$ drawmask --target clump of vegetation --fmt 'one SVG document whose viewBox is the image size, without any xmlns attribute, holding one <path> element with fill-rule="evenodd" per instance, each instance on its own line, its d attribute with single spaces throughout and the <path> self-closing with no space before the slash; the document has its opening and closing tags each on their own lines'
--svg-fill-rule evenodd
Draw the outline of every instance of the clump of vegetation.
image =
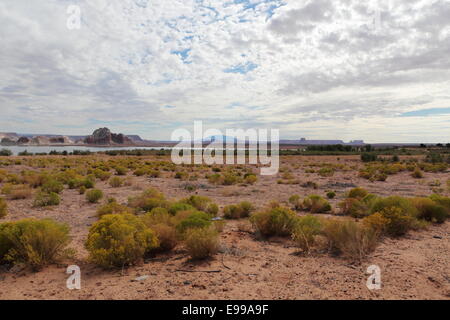
<svg viewBox="0 0 450 320">
<path fill-rule="evenodd" d="M 223 210 L 224 214 L 225 219 L 239 219 L 248 217 L 254 210 L 254 209 L 253 205 L 249 202 L 245 201 L 235 205 L 231 205 L 225 206 Z"/>
<path fill-rule="evenodd" d="M 35 269 L 38 269 L 49 264 L 56 262 L 67 253 L 66 248 L 69 242 L 69 229 L 67 225 L 58 223 L 50 219 L 39 220 L 31 219 L 25 219 L 14 222 L 5 223 L 0 225 L 0 261 L 16 263 L 23 263 Z"/>
<path fill-rule="evenodd" d="M 169 214 L 167 210 L 163 208 L 155 208 L 150 212 L 141 217 L 141 219 L 145 225 L 154 231 L 157 237 L 159 242 L 159 246 L 152 251 L 164 252 L 172 250 L 178 243 L 178 237 L 174 222 L 173 216 Z"/>
<path fill-rule="evenodd" d="M 109 199 L 108 198 L 108 202 L 102 206 L 97 209 L 97 216 L 100 217 L 110 214 L 118 214 L 127 213 L 131 214 L 132 213 L 132 209 L 124 205 L 120 204 L 113 198 Z"/>
<path fill-rule="evenodd" d="M 128 205 L 133 208 L 138 212 L 150 212 L 152 209 L 160 207 L 165 208 L 169 207 L 169 202 L 165 198 L 163 194 L 154 188 L 148 189 L 138 196 L 134 197 L 128 199 Z"/>
<path fill-rule="evenodd" d="M 86 199 L 91 203 L 98 203 L 99 200 L 103 198 L 103 193 L 101 190 L 97 189 L 93 189 L 86 192 Z"/>
<path fill-rule="evenodd" d="M 32 192 L 31 188 L 27 185 L 17 185 L 5 184 L 2 189 L 2 193 L 6 195 L 10 200 L 18 200 L 27 199 L 31 197 L 32 196 Z"/>
<path fill-rule="evenodd" d="M 303 209 L 302 203 L 301 199 L 299 195 L 292 195 L 288 200 L 291 205 L 292 205 L 294 210 L 299 211 Z"/>
<path fill-rule="evenodd" d="M 52 179 L 43 184 L 41 188 L 42 191 L 48 194 L 54 193 L 59 194 L 64 190 L 64 186 L 61 182 Z"/>
<path fill-rule="evenodd" d="M 176 223 L 176 227 L 177 231 L 181 237 L 184 237 L 186 231 L 190 229 L 196 228 L 200 228 L 209 227 L 211 224 L 211 216 L 205 212 L 199 211 L 183 211 L 179 213 L 175 216 Z"/>
<path fill-rule="evenodd" d="M 293 231 L 292 238 L 297 244 L 305 253 L 309 253 L 316 242 L 316 237 L 320 235 L 322 231 L 322 222 L 317 217 L 310 215 L 306 216 L 297 218 L 296 224 Z"/>
<path fill-rule="evenodd" d="M 0 197 L 0 218 L 4 218 L 8 213 L 6 200 L 4 198 Z"/>
<path fill-rule="evenodd" d="M 188 230 L 185 242 L 186 248 L 188 252 L 192 259 L 204 259 L 209 257 L 213 255 L 218 251 L 219 241 L 219 235 L 217 231 L 211 228 L 205 227 L 203 228 L 197 228 Z"/>
<path fill-rule="evenodd" d="M 212 201 L 210 198 L 203 196 L 194 195 L 190 197 L 183 200 L 181 201 L 189 205 L 200 211 L 206 212 L 214 216 L 216 216 L 219 210 L 218 206 L 214 203 Z"/>
<path fill-rule="evenodd" d="M 124 176 L 128 173 L 128 169 L 122 166 L 117 166 L 116 168 L 115 166 L 116 175 L 120 176 Z"/>
<path fill-rule="evenodd" d="M 369 194 L 367 190 L 366 190 L 362 188 L 358 187 L 350 190 L 348 194 L 348 198 L 353 198 L 361 200 Z"/>
<path fill-rule="evenodd" d="M 109 185 L 113 188 L 117 188 L 122 187 L 123 183 L 124 185 L 124 180 L 121 178 L 117 176 L 113 177 L 109 180 Z"/>
<path fill-rule="evenodd" d="M 287 208 L 274 204 L 273 206 L 261 211 L 254 214 L 250 217 L 250 221 L 257 232 L 266 237 L 275 236 L 290 236 L 294 229 L 296 222 L 296 214 L 292 211 Z"/>
<path fill-rule="evenodd" d="M 411 201 L 418 211 L 417 218 L 425 220 L 430 222 L 443 223 L 447 219 L 448 215 L 447 209 L 443 206 L 437 203 L 429 198 L 412 198 Z"/>
<path fill-rule="evenodd" d="M 335 254 L 340 254 L 351 259 L 359 262 L 363 260 L 366 255 L 370 253 L 376 248 L 380 236 L 376 230 L 360 225 L 353 221 L 345 220 L 339 220 L 331 219 L 324 222 L 323 233 L 327 240 L 330 251 Z"/>
<path fill-rule="evenodd" d="M 334 191 L 330 191 L 326 193 L 327 198 L 330 199 L 334 199 L 336 197 L 336 193 Z"/>
<path fill-rule="evenodd" d="M 403 208 L 392 206 L 394 207 L 386 207 L 382 209 L 376 213 L 375 217 L 370 217 L 366 218 L 366 223 L 372 226 L 374 230 L 382 230 L 386 234 L 390 236 L 396 237 L 401 236 L 405 234 L 410 230 L 417 226 L 417 220 L 402 209 Z M 384 226 L 382 225 L 384 220 Z"/>
<path fill-rule="evenodd" d="M 411 175 L 414 178 L 420 179 L 423 178 L 423 173 L 420 169 L 419 167 L 416 167 Z"/>
<path fill-rule="evenodd" d="M 141 221 L 138 217 L 128 214 L 114 214 L 110 215 L 105 215 L 90 228 L 87 240 L 85 246 L 89 253 L 89 257 L 90 261 L 104 268 L 109 268 L 120 267 L 137 264 L 143 260 L 145 254 L 158 247 L 159 243 L 156 234 Z"/>
<path fill-rule="evenodd" d="M 257 177 L 256 175 L 251 173 L 248 173 L 244 175 L 244 182 L 247 184 L 253 185 L 254 184 L 257 182 Z"/>
<path fill-rule="evenodd" d="M 34 206 L 37 207 L 56 206 L 60 204 L 60 198 L 58 194 L 54 192 L 50 192 L 50 193 L 42 191 L 41 191 L 37 193 L 33 203 Z"/>
<path fill-rule="evenodd" d="M 304 199 L 302 205 L 303 209 L 308 211 L 312 213 L 325 213 L 331 211 L 331 206 L 329 202 L 325 199 L 322 197 L 318 195 L 310 195 Z"/>
</svg>

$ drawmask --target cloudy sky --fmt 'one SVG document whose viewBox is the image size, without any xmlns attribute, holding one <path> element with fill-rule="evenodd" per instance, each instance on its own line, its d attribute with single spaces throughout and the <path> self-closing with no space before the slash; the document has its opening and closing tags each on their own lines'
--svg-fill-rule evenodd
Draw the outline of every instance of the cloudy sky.
<svg viewBox="0 0 450 320">
<path fill-rule="evenodd" d="M 140 135 L 149 139 L 170 139 L 171 132 L 178 128 L 192 129 L 194 120 L 201 120 L 209 128 L 278 128 L 282 138 L 339 139 L 363 139 L 369 142 L 450 142 L 450 0 L 383 0 L 371 1 L 349 0 L 27 0 L 1 0 L 0 5 L 0 132 L 75 134 L 88 134 L 96 128 L 106 126 L 117 132 Z M 80 29 L 77 28 L 76 9 L 80 8 Z"/>
</svg>

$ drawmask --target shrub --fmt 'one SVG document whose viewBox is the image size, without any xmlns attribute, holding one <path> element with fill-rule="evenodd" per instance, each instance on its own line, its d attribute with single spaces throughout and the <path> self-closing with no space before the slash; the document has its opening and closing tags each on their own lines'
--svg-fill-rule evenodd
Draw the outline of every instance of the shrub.
<svg viewBox="0 0 450 320">
<path fill-rule="evenodd" d="M 303 209 L 302 202 L 299 195 L 292 195 L 288 200 L 291 205 L 293 205 L 294 210 L 295 210 L 299 211 Z"/>
<path fill-rule="evenodd" d="M 192 259 L 204 259 L 213 255 L 218 251 L 219 239 L 218 233 L 215 229 L 204 227 L 206 228 L 200 228 L 189 230 L 187 233 L 185 242 L 186 248 L 188 252 Z"/>
<path fill-rule="evenodd" d="M 382 209 L 382 210 L 378 212 L 382 217 L 388 220 L 384 230 L 388 235 L 396 237 L 401 236 L 405 234 L 416 225 L 416 219 L 411 216 L 407 213 L 400 207 L 387 207 Z"/>
<path fill-rule="evenodd" d="M 432 222 L 443 223 L 447 218 L 448 213 L 446 208 L 440 205 L 429 198 L 413 198 L 411 201 L 417 209 L 418 213 L 417 218 Z"/>
<path fill-rule="evenodd" d="M 182 237 L 188 229 L 197 228 L 209 227 L 211 224 L 211 216 L 204 212 L 198 211 L 191 211 L 189 212 L 181 212 L 176 216 L 179 220 L 176 225 L 177 231 Z"/>
<path fill-rule="evenodd" d="M 116 175 L 123 176 L 127 174 L 128 170 L 127 168 L 121 166 L 117 166 L 115 169 L 116 173 Z"/>
<path fill-rule="evenodd" d="M 416 167 L 412 174 L 410 175 L 413 177 L 418 179 L 423 178 L 423 174 L 419 167 Z"/>
<path fill-rule="evenodd" d="M 362 199 L 366 196 L 368 195 L 368 191 L 365 190 L 365 189 L 357 187 L 357 188 L 352 189 L 349 191 L 348 198 Z"/>
<path fill-rule="evenodd" d="M 150 229 L 137 217 L 129 214 L 111 215 L 105 215 L 90 228 L 87 240 L 85 246 L 89 253 L 89 259 L 94 263 L 104 268 L 108 268 L 121 267 L 129 265 L 133 265 L 141 261 L 146 253 L 158 247 L 158 240 L 154 232 Z"/>
<path fill-rule="evenodd" d="M 309 196 L 303 200 L 303 204 L 302 205 L 303 209 L 311 212 L 312 213 L 325 213 L 331 211 L 331 206 L 329 202 L 325 199 L 322 197 L 318 195 L 311 195 Z"/>
<path fill-rule="evenodd" d="M 7 208 L 7 204 L 5 199 L 0 197 L 0 218 L 2 218 L 6 216 L 8 212 Z"/>
<path fill-rule="evenodd" d="M 380 235 L 385 233 L 388 225 L 391 221 L 389 219 L 384 217 L 381 213 L 375 213 L 371 215 L 366 217 L 362 220 L 363 225 L 367 227 L 367 228 L 371 228 L 380 234 Z"/>
<path fill-rule="evenodd" d="M 309 253 L 312 247 L 314 246 L 316 237 L 321 233 L 322 227 L 322 223 L 317 217 L 310 215 L 298 218 L 292 236 L 293 239 L 297 244 L 304 252 Z"/>
<path fill-rule="evenodd" d="M 79 194 L 82 195 L 86 193 L 86 187 L 84 186 L 80 186 L 78 192 L 79 190 Z"/>
<path fill-rule="evenodd" d="M 171 215 L 175 216 L 178 212 L 183 211 L 188 211 L 195 210 L 195 208 L 189 204 L 181 202 L 177 202 L 175 203 L 171 204 L 168 210 Z"/>
<path fill-rule="evenodd" d="M 42 192 L 38 192 L 34 200 L 33 204 L 36 208 L 37 207 L 56 206 L 60 204 L 60 198 L 58 194 L 54 192 L 46 193 L 48 192 L 40 191 Z"/>
<path fill-rule="evenodd" d="M 362 154 L 361 155 L 361 161 L 364 162 L 373 162 L 378 160 L 378 158 L 376 154 L 370 153 L 364 153 Z"/>
<path fill-rule="evenodd" d="M 140 217 L 143 223 L 154 231 L 159 241 L 159 247 L 154 249 L 154 251 L 170 251 L 177 245 L 178 241 L 176 229 L 173 223 L 173 217 L 168 213 L 167 209 L 163 208 L 155 208 L 150 212 Z"/>
<path fill-rule="evenodd" d="M 103 193 L 101 190 L 97 189 L 93 189 L 86 192 L 86 199 L 91 203 L 96 203 L 101 199 L 103 198 Z"/>
<path fill-rule="evenodd" d="M 116 177 L 112 177 L 109 181 L 109 185 L 113 188 L 118 188 L 122 186 L 124 182 L 120 177 L 114 176 Z"/>
<path fill-rule="evenodd" d="M 296 218 L 296 214 L 292 211 L 286 208 L 279 206 L 274 207 L 270 207 L 263 211 L 254 214 L 250 217 L 250 221 L 256 230 L 258 232 L 263 236 L 287 236 L 291 235 L 294 229 Z"/>
<path fill-rule="evenodd" d="M 341 209 L 342 214 L 351 216 L 355 218 L 359 218 L 364 217 L 370 214 L 368 205 L 365 201 L 359 200 L 355 198 L 347 198 L 338 204 L 338 205 Z"/>
<path fill-rule="evenodd" d="M 24 263 L 31 266 L 34 270 L 49 264 L 54 263 L 66 253 L 65 249 L 69 241 L 69 229 L 67 225 L 58 223 L 50 219 L 39 220 L 31 219 L 26 219 L 1 225 L 0 226 L 0 260 L 4 260 L 16 263 Z"/>
<path fill-rule="evenodd" d="M 409 199 L 398 196 L 393 196 L 389 197 L 383 198 L 378 198 L 374 199 L 370 209 L 370 213 L 380 212 L 384 209 L 394 207 L 399 208 L 403 214 L 408 215 L 412 217 L 416 217 L 418 212 L 414 206 Z"/>
<path fill-rule="evenodd" d="M 198 210 L 207 212 L 208 207 L 212 202 L 213 201 L 209 198 L 204 196 L 193 195 L 186 199 L 185 199 L 181 201 L 192 206 Z"/>
<path fill-rule="evenodd" d="M 224 207 L 223 211 L 224 213 L 224 217 L 227 219 L 239 219 L 244 218 L 249 216 L 252 211 L 254 211 L 254 209 L 253 205 L 249 202 L 244 201 L 239 204 L 235 205 L 229 205 Z"/>
<path fill-rule="evenodd" d="M 334 199 L 336 197 L 336 193 L 332 191 L 328 192 L 327 191 L 327 195 L 326 193 L 328 199 Z"/>
<path fill-rule="evenodd" d="M 446 208 L 448 214 L 450 215 L 450 197 L 447 197 L 441 196 L 437 194 L 434 194 L 430 196 L 430 199 L 434 201 L 436 203 Z"/>
<path fill-rule="evenodd" d="M 165 199 L 163 194 L 154 188 L 150 188 L 145 191 L 140 195 L 136 197 L 128 198 L 128 205 L 138 211 L 149 212 L 154 208 L 161 207 L 165 208 L 169 206 L 169 203 Z"/>
<path fill-rule="evenodd" d="M 32 191 L 30 187 L 25 185 L 14 185 L 10 187 L 10 189 L 7 194 L 9 199 L 12 200 L 18 200 L 30 198 L 32 194 Z"/>
<path fill-rule="evenodd" d="M 244 177 L 244 181 L 246 184 L 250 184 L 252 185 L 257 182 L 257 176 L 253 174 L 246 174 Z"/>
<path fill-rule="evenodd" d="M 324 223 L 323 233 L 327 239 L 331 252 L 335 254 L 341 254 L 344 256 L 356 261 L 362 261 L 364 257 L 375 249 L 379 238 L 379 234 L 374 229 L 359 225 L 353 221 L 342 221 L 331 219 Z"/>
<path fill-rule="evenodd" d="M 111 214 L 132 213 L 132 210 L 128 207 L 124 205 L 119 204 L 115 199 L 109 199 L 108 203 L 102 206 L 97 209 L 97 217 L 101 217 L 105 215 Z"/>
<path fill-rule="evenodd" d="M 151 226 L 151 228 L 155 233 L 159 242 L 159 246 L 153 250 L 164 252 L 172 250 L 178 243 L 177 232 L 175 228 L 171 225 L 165 224 L 156 224 Z"/>
</svg>

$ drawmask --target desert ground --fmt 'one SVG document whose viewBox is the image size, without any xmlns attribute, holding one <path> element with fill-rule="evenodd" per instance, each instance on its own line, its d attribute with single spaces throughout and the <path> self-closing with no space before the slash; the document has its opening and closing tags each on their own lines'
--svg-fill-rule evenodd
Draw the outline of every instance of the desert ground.
<svg viewBox="0 0 450 320">
<path fill-rule="evenodd" d="M 90 263 L 84 244 L 90 228 L 98 219 L 96 209 L 104 203 L 90 204 L 78 190 L 65 188 L 61 194 L 61 202 L 58 206 L 34 207 L 32 197 L 19 200 L 7 200 L 9 214 L 0 222 L 16 221 L 25 218 L 50 218 L 70 225 L 71 246 L 76 252 L 73 257 L 34 271 L 22 264 L 0 266 L 0 299 L 260 299 L 450 299 L 450 222 L 429 225 L 423 230 L 411 231 L 399 238 L 384 237 L 374 251 L 359 262 L 317 251 L 307 254 L 301 253 L 290 238 L 261 239 L 256 236 L 248 219 L 228 220 L 220 236 L 219 252 L 208 260 L 192 261 L 181 244 L 170 252 L 157 254 L 147 258 L 139 265 L 110 270 L 105 270 Z M 224 206 L 249 200 L 259 211 L 273 200 L 289 207 L 288 198 L 296 193 L 302 198 L 312 194 L 325 196 L 328 191 L 335 191 L 336 197 L 329 200 L 333 210 L 319 216 L 328 217 L 339 216 L 338 204 L 352 188 L 361 187 L 378 196 L 426 197 L 436 192 L 437 187 L 444 196 L 450 196 L 446 184 L 450 177 L 450 172 L 424 172 L 423 179 L 416 179 L 406 170 L 388 176 L 387 181 L 371 181 L 358 175 L 358 171 L 365 166 L 358 156 L 282 156 L 280 174 L 273 176 L 260 176 L 258 168 L 252 168 L 259 179 L 253 184 L 218 185 L 212 183 L 201 174 L 193 179 L 174 179 L 174 172 L 164 172 L 159 177 L 135 176 L 131 170 L 127 174 L 128 184 L 118 188 L 111 187 L 107 181 L 97 181 L 95 187 L 102 190 L 106 197 L 114 197 L 120 203 L 126 204 L 129 197 L 138 195 L 150 187 L 158 188 L 169 199 L 181 199 L 195 194 L 209 197 L 220 206 L 219 217 Z M 378 265 L 381 269 L 382 288 L 378 290 L 369 290 L 365 284 L 369 275 L 365 271 L 369 265 Z M 68 264 L 81 267 L 81 290 L 69 290 L 66 286 Z M 19 174 L 24 170 L 41 170 L 23 163 L 0 167 L 8 172 Z M 316 164 L 338 165 L 332 175 L 319 175 Z M 170 161 L 169 157 L 142 157 L 141 161 Z M 305 183 L 309 181 L 315 182 L 316 189 Z M 109 157 L 98 155 L 106 161 Z"/>
</svg>

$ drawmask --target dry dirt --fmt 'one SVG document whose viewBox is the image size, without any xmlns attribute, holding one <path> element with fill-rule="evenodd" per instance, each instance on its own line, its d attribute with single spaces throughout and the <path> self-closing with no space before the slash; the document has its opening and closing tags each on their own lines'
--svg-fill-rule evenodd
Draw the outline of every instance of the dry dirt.
<svg viewBox="0 0 450 320">
<path fill-rule="evenodd" d="M 97 219 L 95 212 L 98 205 L 87 203 L 84 197 L 75 190 L 65 190 L 62 194 L 62 203 L 57 207 L 40 209 L 32 208 L 32 200 L 8 201 L 9 213 L 5 221 L 22 219 L 26 217 L 51 218 L 71 226 L 72 246 L 77 252 L 76 259 L 60 265 L 47 267 L 37 273 L 15 267 L 10 270 L 0 270 L 0 299 L 241 299 L 450 299 L 450 223 L 430 226 L 427 230 L 410 233 L 399 239 L 384 239 L 376 250 L 361 265 L 351 264 L 347 260 L 322 253 L 305 256 L 297 254 L 297 250 L 290 241 L 283 239 L 268 241 L 258 241 L 250 231 L 247 221 L 230 221 L 221 236 L 221 251 L 214 258 L 201 262 L 191 262 L 181 245 L 171 252 L 146 261 L 143 265 L 115 271 L 105 271 L 85 262 L 87 254 L 83 246 L 89 228 Z M 331 201 L 334 208 L 352 186 L 360 186 L 377 195 L 427 196 L 433 192 L 427 182 L 439 180 L 444 184 L 450 177 L 450 173 L 426 174 L 424 179 L 413 179 L 408 172 L 390 176 L 386 182 L 373 182 L 358 177 L 358 171 L 338 172 L 333 177 L 320 177 L 316 174 L 306 174 L 302 167 L 292 172 L 301 182 L 314 181 L 320 186 L 317 191 L 297 185 L 277 184 L 277 176 L 260 177 L 254 186 L 212 186 L 204 179 L 192 182 L 200 187 L 196 192 L 189 192 L 183 189 L 184 182 L 171 178 L 158 178 L 134 177 L 134 186 L 113 189 L 106 183 L 99 182 L 96 187 L 102 189 L 106 196 L 113 196 L 121 202 L 151 186 L 157 187 L 169 198 L 182 198 L 195 193 L 211 197 L 220 207 L 246 200 L 250 201 L 260 208 L 273 199 L 284 203 L 293 194 L 304 196 L 314 193 L 324 195 L 326 190 L 335 190 L 338 196 Z M 337 162 L 362 166 L 356 157 L 315 157 L 284 157 L 283 163 Z M 66 285 L 66 268 L 70 263 L 80 266 L 82 274 L 82 290 L 67 290 Z M 374 264 L 381 267 L 382 289 L 370 291 L 366 288 L 367 267 Z M 145 280 L 135 281 L 139 276 L 146 276 Z"/>
</svg>

